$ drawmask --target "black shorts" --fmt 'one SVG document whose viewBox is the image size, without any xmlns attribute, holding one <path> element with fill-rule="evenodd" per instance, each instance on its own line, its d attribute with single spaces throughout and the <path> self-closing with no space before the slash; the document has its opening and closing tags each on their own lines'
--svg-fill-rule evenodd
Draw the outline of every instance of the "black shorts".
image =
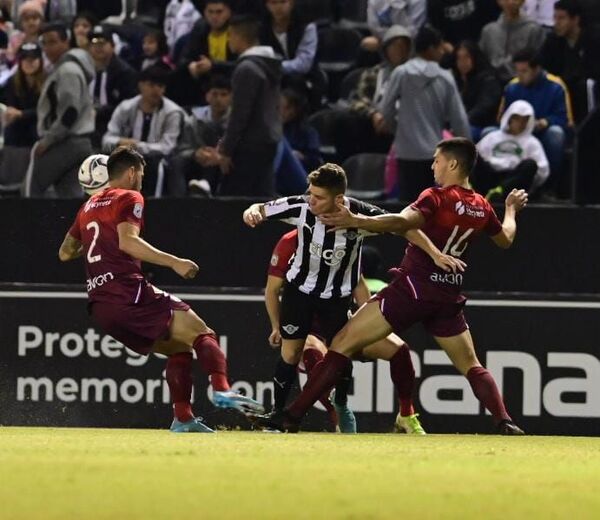
<svg viewBox="0 0 600 520">
<path fill-rule="evenodd" d="M 281 306 L 280 325 L 280 332 L 283 339 L 305 339 L 307 335 L 313 333 L 314 324 L 318 323 L 318 335 L 323 338 L 327 345 L 330 345 L 333 338 L 343 327 L 348 320 L 348 312 L 352 297 L 325 299 L 304 294 L 291 284 L 286 284 L 283 289 Z"/>
</svg>

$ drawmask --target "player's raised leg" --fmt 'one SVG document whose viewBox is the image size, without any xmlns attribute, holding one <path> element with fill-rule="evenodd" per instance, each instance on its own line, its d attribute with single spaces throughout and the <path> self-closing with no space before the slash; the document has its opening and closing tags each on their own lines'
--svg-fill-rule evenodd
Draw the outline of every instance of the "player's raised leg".
<svg viewBox="0 0 600 520">
<path fill-rule="evenodd" d="M 499 433 L 506 435 L 523 435 L 523 431 L 513 423 L 512 419 L 506 410 L 504 402 L 491 373 L 481 365 L 476 354 L 472 337 L 469 330 L 465 330 L 461 334 L 449 337 L 434 336 L 436 341 L 447 354 L 457 369 L 467 378 L 476 397 L 492 415 Z"/>
<path fill-rule="evenodd" d="M 170 337 L 174 342 L 186 345 L 194 351 L 201 369 L 208 374 L 213 391 L 212 403 L 216 406 L 222 408 L 233 408 L 248 414 L 259 414 L 264 413 L 264 408 L 256 401 L 231 390 L 227 378 L 227 364 L 225 356 L 219 347 L 215 334 L 197 314 L 191 309 L 187 311 L 173 310 L 173 318 L 169 327 Z"/>
<path fill-rule="evenodd" d="M 365 305 L 355 314 L 335 337 L 330 348 L 323 361 L 316 368 L 313 377 L 308 381 L 300 395 L 286 410 L 282 417 L 278 417 L 274 423 L 269 425 L 281 429 L 289 431 L 297 431 L 301 420 L 312 405 L 326 392 L 332 389 L 342 376 L 347 366 L 351 362 L 350 357 L 368 345 L 375 342 L 391 333 L 391 327 L 384 317 L 379 309 L 379 302 L 372 302 Z"/>
<path fill-rule="evenodd" d="M 398 396 L 399 409 L 394 426 L 395 431 L 421 435 L 426 433 L 419 420 L 413 404 L 413 395 L 415 376 L 415 371 L 411 359 L 409 345 L 393 332 L 392 334 L 365 348 L 362 353 L 363 357 L 374 360 L 381 359 L 390 362 L 390 375 Z"/>
</svg>

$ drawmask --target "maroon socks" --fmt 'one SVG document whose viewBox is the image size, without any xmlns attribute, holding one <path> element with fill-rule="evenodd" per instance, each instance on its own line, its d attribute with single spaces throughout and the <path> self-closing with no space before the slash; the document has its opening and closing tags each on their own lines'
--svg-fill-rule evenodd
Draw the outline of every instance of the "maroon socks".
<svg viewBox="0 0 600 520">
<path fill-rule="evenodd" d="M 502 397 L 490 372 L 485 368 L 478 366 L 470 369 L 466 376 L 471 386 L 476 397 L 492 415 L 495 423 L 497 424 L 504 420 L 512 420 L 506 410 Z"/>
<path fill-rule="evenodd" d="M 390 374 L 397 393 L 400 406 L 400 414 L 405 417 L 414 414 L 412 395 L 414 387 L 415 373 L 410 354 L 409 346 L 405 343 L 390 360 Z"/>
<path fill-rule="evenodd" d="M 214 391 L 226 391 L 230 389 L 227 379 L 227 365 L 225 356 L 219 347 L 217 340 L 213 334 L 204 334 L 197 337 L 193 345 L 199 365 L 203 371 L 209 374 L 210 378 L 210 382 Z"/>
<path fill-rule="evenodd" d="M 192 353 L 179 353 L 170 356 L 167 361 L 166 370 L 166 378 L 170 390 L 174 413 L 175 418 L 182 422 L 186 422 L 192 420 L 194 416 L 191 407 L 192 379 L 191 375 L 192 357 Z"/>
</svg>

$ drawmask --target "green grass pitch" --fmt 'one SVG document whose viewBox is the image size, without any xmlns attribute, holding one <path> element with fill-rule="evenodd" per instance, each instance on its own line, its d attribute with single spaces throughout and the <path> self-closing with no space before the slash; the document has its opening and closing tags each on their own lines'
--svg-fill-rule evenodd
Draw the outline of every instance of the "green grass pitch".
<svg viewBox="0 0 600 520">
<path fill-rule="evenodd" d="M 423 518 L 533 519 L 562 518 L 600 518 L 600 438 L 552 437 L 510 437 L 459 435 L 429 435 L 425 437 L 385 434 L 360 434 L 356 435 L 312 434 L 285 435 L 251 432 L 220 432 L 216 434 L 172 434 L 167 431 L 146 430 L 26 428 L 0 428 L 0 519 L 130 519 L 134 518 L 221 519 L 302 518 L 310 519 Z"/>
</svg>

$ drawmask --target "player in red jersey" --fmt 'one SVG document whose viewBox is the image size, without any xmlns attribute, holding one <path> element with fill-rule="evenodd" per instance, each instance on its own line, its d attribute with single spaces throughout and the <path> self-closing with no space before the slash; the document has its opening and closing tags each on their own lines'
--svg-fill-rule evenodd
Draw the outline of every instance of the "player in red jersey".
<svg viewBox="0 0 600 520">
<path fill-rule="evenodd" d="M 297 431 L 302 418 L 314 401 L 335 383 L 353 355 L 393 331 L 399 334 L 417 322 L 422 323 L 448 355 L 457 369 L 466 376 L 477 398 L 493 416 L 499 434 L 520 435 L 524 433 L 512 420 L 507 411 L 492 375 L 479 362 L 469 330 L 462 311 L 466 301 L 461 293 L 462 275 L 443 272 L 420 249 L 410 244 L 393 282 L 359 310 L 335 337 L 329 351 L 308 382 L 300 396 L 282 413 L 269 419 L 269 426 L 282 430 Z M 421 229 L 442 252 L 458 257 L 462 256 L 470 242 L 481 233 L 489 235 L 497 246 L 504 249 L 512 246 L 516 233 L 516 213 L 527 205 L 527 194 L 522 190 L 514 190 L 506 197 L 504 220 L 500 222 L 490 204 L 470 188 L 469 176 L 476 159 L 476 149 L 471 141 L 460 137 L 441 142 L 436 149 L 432 167 L 438 187 L 426 189 L 415 202 L 398 214 L 389 214 L 370 217 L 353 214 L 339 204 L 337 212 L 321 216 L 322 222 L 335 228 L 358 228 L 377 233 L 388 232 L 402 233 L 410 229 Z"/>
<path fill-rule="evenodd" d="M 192 377 L 192 351 L 196 354 L 200 367 L 209 374 L 213 392 L 212 402 L 216 407 L 229 408 L 252 414 L 265 412 L 260 403 L 231 391 L 228 383 L 226 359 L 217 342 L 215 334 L 194 312 L 187 304 L 148 283 L 141 271 L 141 261 L 170 268 L 185 279 L 195 278 L 199 268 L 194 262 L 158 250 L 140 237 L 143 226 L 144 200 L 140 192 L 144 173 L 145 162 L 142 156 L 132 148 L 120 147 L 113 152 L 108 161 L 109 186 L 86 201 L 80 209 L 59 250 L 59 258 L 64 262 L 83 256 L 85 260 L 90 314 L 103 330 L 139 354 L 159 353 L 168 356 L 166 375 L 173 403 L 174 417 L 171 430 L 175 432 L 213 432 L 193 415 L 191 407 Z"/>
<path fill-rule="evenodd" d="M 365 349 L 356 359 L 365 362 L 381 359 L 390 362 L 390 375 L 397 392 L 400 410 L 397 416 L 394 426 L 395 431 L 422 435 L 426 434 L 415 412 L 412 397 L 415 375 L 408 344 L 393 333 Z M 297 248 L 298 233 L 295 229 L 283 235 L 274 248 L 268 270 L 267 284 L 265 290 L 265 302 L 272 329 L 268 343 L 274 348 L 281 347 L 280 319 L 280 303 L 279 298 L 285 281 L 285 277 Z M 326 342 L 319 330 L 318 322 L 315 322 L 305 342 L 302 357 L 306 373 L 310 377 L 312 370 L 323 358 L 327 351 Z M 335 412 L 329 399 L 329 393 L 327 392 L 318 399 L 327 410 L 333 423 L 337 411 L 339 418 L 338 428 L 344 433 L 356 433 L 356 426 L 354 415 L 347 405 L 347 399 L 334 400 Z M 354 300 L 359 306 L 367 302 L 371 295 L 362 274 L 353 293 Z M 348 420 L 347 415 L 352 415 L 352 421 Z M 350 421 L 354 425 L 350 428 Z"/>
</svg>

